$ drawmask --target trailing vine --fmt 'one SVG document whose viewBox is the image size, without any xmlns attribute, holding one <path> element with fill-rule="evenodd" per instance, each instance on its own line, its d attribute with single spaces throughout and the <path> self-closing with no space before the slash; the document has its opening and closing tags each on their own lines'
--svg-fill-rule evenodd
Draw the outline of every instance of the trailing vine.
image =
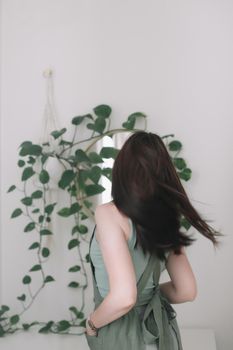
<svg viewBox="0 0 233 350">
<path fill-rule="evenodd" d="M 28 330 L 35 325 L 39 326 L 38 333 L 50 333 L 82 335 L 84 331 L 86 318 L 84 313 L 85 301 L 85 290 L 88 286 L 86 267 L 90 261 L 88 253 L 83 257 L 82 244 L 88 244 L 87 235 L 89 231 L 86 222 L 93 218 L 94 212 L 92 208 L 93 204 L 90 198 L 103 192 L 105 188 L 99 183 L 102 175 L 112 181 L 112 168 L 103 166 L 104 159 L 109 158 L 115 159 L 119 150 L 114 147 L 102 147 L 99 154 L 91 149 L 105 136 L 111 137 L 117 133 L 138 131 L 135 126 L 138 119 L 143 119 L 145 131 L 147 127 L 145 113 L 137 112 L 129 115 L 126 121 L 122 123 L 121 128 L 110 129 L 110 117 L 112 110 L 110 106 L 102 104 L 95 107 L 92 113 L 74 117 L 71 122 L 73 129 L 71 141 L 65 140 L 64 135 L 68 129 L 54 130 L 51 134 L 52 140 L 58 144 L 57 150 L 52 149 L 50 142 L 35 144 L 31 141 L 25 141 L 19 147 L 19 159 L 17 164 L 21 172 L 21 188 L 11 184 L 7 192 L 10 193 L 17 190 L 23 194 L 19 206 L 13 210 L 10 218 L 14 219 L 24 216 L 29 220 L 23 231 L 34 235 L 35 239 L 28 249 L 35 252 L 37 261 L 22 278 L 23 290 L 21 295 L 17 296 L 17 300 L 21 303 L 22 310 L 17 314 L 12 311 L 8 305 L 1 305 L 0 312 L 0 337 L 14 333 L 19 330 Z M 57 215 L 64 219 L 72 217 L 74 225 L 70 228 L 71 236 L 67 245 L 68 250 L 76 249 L 77 261 L 67 270 L 72 275 L 68 288 L 81 289 L 81 297 L 80 306 L 72 305 L 68 308 L 71 316 L 58 321 L 51 320 L 42 322 L 34 321 L 30 323 L 23 322 L 23 316 L 36 300 L 38 296 L 48 283 L 52 283 L 56 281 L 55 277 L 46 272 L 46 265 L 51 254 L 50 248 L 46 246 L 45 238 L 54 234 L 50 227 L 51 222 L 55 219 Z M 56 187 L 61 191 L 66 191 L 69 197 L 69 203 L 63 208 L 56 210 L 58 202 L 50 202 L 49 198 L 51 175 L 46 167 L 50 159 L 56 159 L 63 169 Z M 187 166 L 185 160 L 178 155 L 182 148 L 182 143 L 177 140 L 169 140 L 174 134 L 162 136 L 176 168 L 179 176 L 182 180 L 187 181 L 191 178 L 191 171 Z M 81 140 L 77 140 L 78 129 L 85 126 L 90 132 L 90 136 Z M 40 273 L 41 282 L 39 287 L 34 292 L 32 286 L 35 273 Z M 185 230 L 189 229 L 190 225 L 185 218 L 181 218 L 181 225 Z M 83 276 L 85 282 L 81 284 L 78 280 L 79 273 Z"/>
</svg>

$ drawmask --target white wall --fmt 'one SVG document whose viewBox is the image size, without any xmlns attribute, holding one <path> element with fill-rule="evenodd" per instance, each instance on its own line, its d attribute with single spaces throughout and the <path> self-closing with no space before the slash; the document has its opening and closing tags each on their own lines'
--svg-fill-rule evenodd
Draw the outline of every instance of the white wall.
<svg viewBox="0 0 233 350">
<path fill-rule="evenodd" d="M 218 350 L 230 350 L 233 345 L 232 333 L 233 313 L 232 242 L 232 177 L 233 173 L 232 148 L 233 107 L 232 103 L 233 85 L 233 2 L 229 0 L 197 0 L 157 1 L 61 0 L 2 0 L 1 49 L 1 125 L 1 255 L 2 279 L 1 284 L 2 302 L 18 307 L 14 296 L 21 291 L 21 277 L 31 264 L 30 253 L 25 253 L 29 239 L 23 235 L 19 220 L 13 221 L 8 218 L 16 205 L 16 195 L 7 195 L 6 191 L 10 185 L 18 181 L 19 174 L 16 170 L 17 148 L 21 142 L 28 139 L 37 141 L 40 135 L 43 110 L 45 99 L 43 70 L 51 65 L 55 73 L 55 99 L 61 125 L 66 126 L 73 116 L 88 112 L 97 104 L 106 103 L 114 107 L 112 126 L 119 126 L 131 112 L 140 110 L 148 114 L 148 129 L 161 135 L 173 132 L 184 144 L 183 154 L 193 171 L 192 180 L 185 187 L 196 208 L 206 217 L 213 220 L 212 224 L 226 235 L 220 249 L 215 252 L 210 242 L 198 235 L 198 241 L 187 251 L 198 281 L 199 293 L 195 302 L 177 306 L 178 320 L 182 326 L 214 329 L 217 339 Z M 63 315 L 63 310 L 70 303 L 63 297 L 67 292 L 62 286 L 63 281 L 61 273 L 59 289 L 49 309 L 47 301 L 55 293 L 52 285 L 40 298 L 40 302 L 47 307 L 33 306 L 31 317 Z M 62 255 L 62 249 L 65 239 L 63 234 L 55 241 L 59 247 L 60 269 L 67 257 Z M 61 310 L 56 307 L 57 302 L 62 304 Z"/>
</svg>

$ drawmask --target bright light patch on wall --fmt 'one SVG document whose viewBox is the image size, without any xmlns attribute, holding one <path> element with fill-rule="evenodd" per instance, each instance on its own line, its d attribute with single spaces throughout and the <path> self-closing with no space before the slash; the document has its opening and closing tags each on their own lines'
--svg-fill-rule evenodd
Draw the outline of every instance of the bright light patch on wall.
<svg viewBox="0 0 233 350">
<path fill-rule="evenodd" d="M 105 147 L 115 147 L 113 148 L 121 149 L 121 148 L 126 140 L 131 134 L 131 132 L 123 132 L 125 133 L 114 134 L 112 138 L 108 136 L 104 136 L 100 145 L 99 144 L 100 148 Z M 105 188 L 105 191 L 101 193 L 101 200 L 100 198 L 101 203 L 105 203 L 110 201 L 112 200 L 111 193 L 111 181 L 104 176 L 102 176 L 100 180 L 100 184 Z M 102 168 L 108 167 L 112 168 L 115 161 L 111 158 L 107 159 L 105 158 L 103 163 L 101 165 Z"/>
<path fill-rule="evenodd" d="M 106 176 L 102 176 L 100 182 L 100 183 L 105 189 L 105 191 L 101 193 L 101 202 L 104 203 L 111 201 L 111 182 Z M 107 136 L 104 136 L 102 140 L 102 147 L 115 147 L 114 145 L 114 141 L 111 137 Z M 104 158 L 104 163 L 101 164 L 103 169 L 104 168 L 108 167 L 112 168 L 114 161 L 112 158 L 106 159 L 108 158 Z"/>
</svg>

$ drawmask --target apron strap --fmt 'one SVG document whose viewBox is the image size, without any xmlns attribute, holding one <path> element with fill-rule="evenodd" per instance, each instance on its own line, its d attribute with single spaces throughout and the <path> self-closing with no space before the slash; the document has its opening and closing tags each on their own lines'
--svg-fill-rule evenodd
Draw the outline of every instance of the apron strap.
<svg viewBox="0 0 233 350">
<path fill-rule="evenodd" d="M 92 262 L 90 255 L 90 251 L 91 243 L 93 239 L 95 230 L 96 228 L 96 224 L 95 226 L 92 233 L 89 243 L 89 256 L 92 272 L 92 276 L 93 286 L 94 296 L 93 300 L 95 304 L 95 308 L 96 307 L 101 303 L 104 298 L 101 295 L 98 288 L 95 276 L 95 268 Z"/>
<path fill-rule="evenodd" d="M 141 293 L 144 289 L 152 273 L 156 272 L 157 275 L 156 267 L 157 265 L 160 266 L 160 264 L 156 264 L 156 256 L 153 254 L 151 254 L 148 260 L 148 262 L 145 269 L 142 274 L 137 284 L 138 288 L 138 294 L 142 294 Z"/>
</svg>

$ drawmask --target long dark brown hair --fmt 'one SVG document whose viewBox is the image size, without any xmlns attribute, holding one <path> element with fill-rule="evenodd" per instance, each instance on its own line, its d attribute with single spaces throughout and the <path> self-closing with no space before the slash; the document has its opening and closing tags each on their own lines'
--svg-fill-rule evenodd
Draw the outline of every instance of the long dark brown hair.
<svg viewBox="0 0 233 350">
<path fill-rule="evenodd" d="M 126 140 L 115 159 L 112 171 L 112 186 L 111 193 L 113 202 L 121 213 L 131 218 L 136 228 L 137 239 L 136 244 L 140 245 L 144 253 L 148 252 L 157 254 L 160 259 L 165 259 L 165 251 L 172 250 L 177 254 L 181 254 L 181 247 L 190 245 L 196 240 L 186 233 L 181 232 L 181 219 L 182 215 L 194 227 L 203 235 L 212 241 L 215 246 L 218 242 L 216 237 L 222 234 L 219 233 L 206 223 L 210 220 L 204 220 L 190 202 L 174 166 L 170 155 L 161 137 L 154 133 L 143 131 L 136 131 Z"/>
</svg>

